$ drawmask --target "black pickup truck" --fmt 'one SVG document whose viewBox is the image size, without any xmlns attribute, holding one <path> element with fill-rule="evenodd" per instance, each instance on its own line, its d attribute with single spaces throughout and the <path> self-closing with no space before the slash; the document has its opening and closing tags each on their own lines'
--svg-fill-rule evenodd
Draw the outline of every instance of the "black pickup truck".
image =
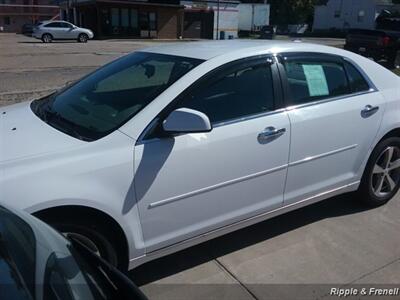
<svg viewBox="0 0 400 300">
<path fill-rule="evenodd" d="M 346 38 L 345 49 L 362 55 L 371 58 L 376 61 L 386 60 L 387 67 L 392 68 L 400 68 L 400 18 L 388 17 L 379 18 L 378 16 L 376 23 L 376 30 L 358 29 L 350 29 Z"/>
</svg>

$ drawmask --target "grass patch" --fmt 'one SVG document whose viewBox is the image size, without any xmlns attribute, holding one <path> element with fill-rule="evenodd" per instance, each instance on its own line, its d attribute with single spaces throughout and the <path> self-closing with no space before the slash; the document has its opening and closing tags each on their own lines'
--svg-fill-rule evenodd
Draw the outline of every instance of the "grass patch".
<svg viewBox="0 0 400 300">
<path fill-rule="evenodd" d="M 394 69 L 393 72 L 399 76 L 400 76 L 400 68 L 396 69 Z"/>
</svg>

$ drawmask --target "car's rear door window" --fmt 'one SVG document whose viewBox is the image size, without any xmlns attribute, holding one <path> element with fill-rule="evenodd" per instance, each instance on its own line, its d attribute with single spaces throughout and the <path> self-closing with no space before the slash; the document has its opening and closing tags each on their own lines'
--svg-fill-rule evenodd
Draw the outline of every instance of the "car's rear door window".
<svg viewBox="0 0 400 300">
<path fill-rule="evenodd" d="M 348 77 L 351 90 L 353 93 L 357 93 L 366 91 L 370 90 L 370 87 L 368 83 L 361 73 L 350 63 L 346 61 L 344 63 Z"/>
<path fill-rule="evenodd" d="M 44 25 L 44 27 L 51 28 L 60 28 L 61 26 L 60 27 L 60 22 L 54 22 Z"/>
<path fill-rule="evenodd" d="M 284 65 L 288 84 L 289 94 L 288 100 L 290 105 L 297 105 L 311 102 L 323 99 L 345 95 L 351 93 L 351 90 L 343 63 L 329 60 L 325 61 L 290 58 L 285 60 Z"/>
</svg>

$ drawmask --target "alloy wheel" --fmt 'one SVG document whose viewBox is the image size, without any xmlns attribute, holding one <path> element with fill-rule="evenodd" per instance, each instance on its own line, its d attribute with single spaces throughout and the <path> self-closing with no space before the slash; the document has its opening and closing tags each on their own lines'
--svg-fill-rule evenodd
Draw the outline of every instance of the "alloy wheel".
<svg viewBox="0 0 400 300">
<path fill-rule="evenodd" d="M 79 37 L 79 41 L 82 43 L 83 43 L 87 42 L 87 38 L 88 39 L 86 35 L 85 34 L 81 34 Z"/>
<path fill-rule="evenodd" d="M 46 34 L 43 36 L 43 41 L 46 43 L 50 43 L 51 42 L 51 38 L 50 35 Z"/>
<path fill-rule="evenodd" d="M 399 183 L 400 179 L 400 148 L 395 146 L 389 146 L 384 150 L 378 158 L 375 164 L 372 172 L 371 185 L 372 190 L 375 196 L 379 198 L 385 197 L 391 194 L 395 190 Z"/>
</svg>

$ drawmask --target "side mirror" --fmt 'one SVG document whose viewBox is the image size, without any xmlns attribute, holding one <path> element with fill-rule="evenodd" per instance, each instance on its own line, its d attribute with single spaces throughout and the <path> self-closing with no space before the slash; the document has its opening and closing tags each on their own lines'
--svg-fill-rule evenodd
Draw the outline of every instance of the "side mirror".
<svg viewBox="0 0 400 300">
<path fill-rule="evenodd" d="M 208 132 L 212 130 L 212 127 L 209 119 L 204 113 L 191 109 L 185 108 L 181 108 L 175 110 L 164 120 L 162 125 L 165 132 L 170 133 L 191 133 Z"/>
</svg>

